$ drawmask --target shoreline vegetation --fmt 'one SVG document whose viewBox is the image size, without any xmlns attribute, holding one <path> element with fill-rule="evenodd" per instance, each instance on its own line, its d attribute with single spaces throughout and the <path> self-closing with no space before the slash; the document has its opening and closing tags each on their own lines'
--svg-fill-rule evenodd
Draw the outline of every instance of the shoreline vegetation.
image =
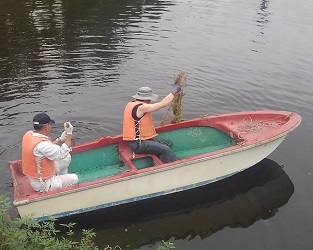
<svg viewBox="0 0 313 250">
<path fill-rule="evenodd" d="M 60 224 L 64 229 L 63 231 L 56 229 L 56 224 L 55 226 L 56 219 L 51 219 L 40 223 L 30 216 L 25 218 L 18 218 L 12 219 L 8 214 L 11 202 L 9 198 L 4 195 L 0 195 L 0 250 L 63 250 L 124 250 L 118 245 L 112 247 L 108 245 L 100 248 L 95 244 L 93 240 L 96 236 L 96 233 L 91 229 L 82 229 L 80 241 L 73 241 L 72 237 L 74 234 L 73 228 L 76 223 Z M 157 247 L 157 250 L 164 250 L 175 249 L 174 243 L 162 241 L 162 245 Z M 64 235 L 66 236 L 60 236 L 60 234 Z"/>
</svg>

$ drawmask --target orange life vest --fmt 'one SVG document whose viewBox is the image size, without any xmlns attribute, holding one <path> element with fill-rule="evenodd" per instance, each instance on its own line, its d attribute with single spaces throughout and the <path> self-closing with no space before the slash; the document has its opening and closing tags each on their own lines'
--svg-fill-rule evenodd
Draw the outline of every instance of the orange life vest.
<svg viewBox="0 0 313 250">
<path fill-rule="evenodd" d="M 130 101 L 126 106 L 124 111 L 123 126 L 123 140 L 127 140 L 128 141 L 137 139 L 144 140 L 150 139 L 156 136 L 157 136 L 154 125 L 152 115 L 152 113 L 145 113 L 141 118 L 138 123 L 139 134 L 139 138 L 136 138 L 136 123 L 137 123 L 132 116 L 132 112 L 135 106 L 141 103 L 143 103 L 139 101 Z"/>
<path fill-rule="evenodd" d="M 35 156 L 33 153 L 34 148 L 39 142 L 44 141 L 48 141 L 52 142 L 50 138 L 34 136 L 33 131 L 29 131 L 23 136 L 22 143 L 22 170 L 24 174 L 28 176 L 36 179 L 40 179 L 44 180 L 49 178 L 54 175 L 55 171 L 54 161 L 47 158 L 41 159 L 39 163 L 40 166 L 37 167 Z"/>
</svg>

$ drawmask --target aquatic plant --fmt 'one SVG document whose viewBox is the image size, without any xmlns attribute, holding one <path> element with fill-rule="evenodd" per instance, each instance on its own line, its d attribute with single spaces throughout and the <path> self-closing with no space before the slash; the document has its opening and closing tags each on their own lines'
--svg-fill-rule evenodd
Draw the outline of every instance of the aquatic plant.
<svg viewBox="0 0 313 250">
<path fill-rule="evenodd" d="M 165 122 L 169 117 L 170 112 L 172 111 L 173 115 L 173 117 L 171 121 L 171 123 L 178 123 L 182 121 L 182 99 L 183 97 L 186 93 L 187 81 L 187 77 L 185 73 L 186 72 L 181 71 L 175 78 L 174 83 L 179 89 L 180 91 L 174 98 L 171 103 L 161 121 L 160 124 L 164 126 Z"/>
</svg>

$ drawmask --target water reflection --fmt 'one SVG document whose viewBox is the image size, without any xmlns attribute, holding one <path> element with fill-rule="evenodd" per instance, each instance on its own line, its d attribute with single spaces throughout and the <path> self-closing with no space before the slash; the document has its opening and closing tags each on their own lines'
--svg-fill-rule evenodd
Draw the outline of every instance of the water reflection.
<svg viewBox="0 0 313 250">
<path fill-rule="evenodd" d="M 40 92 L 45 86 L 53 84 L 62 84 L 68 91 L 59 90 L 64 94 L 68 95 L 77 92 L 77 86 L 91 86 L 105 86 L 117 79 L 119 65 L 133 54 L 128 40 L 133 39 L 146 40 L 153 39 L 153 34 L 142 32 L 141 23 L 144 19 L 146 24 L 156 22 L 169 5 L 168 1 L 143 1 L 139 0 L 130 2 L 126 0 L 120 1 L 93 1 L 92 5 L 89 1 L 27 1 L 17 0 L 13 3 L 9 0 L 0 2 L 0 63 L 6 66 L 0 68 L 0 102 L 23 98 L 35 98 L 34 93 Z"/>
<path fill-rule="evenodd" d="M 80 228 L 94 228 L 97 233 L 97 245 L 102 246 L 109 244 L 113 246 L 118 245 L 125 249 L 134 249 L 153 244 L 162 240 L 191 238 L 199 236 L 203 239 L 226 227 L 248 227 L 261 219 L 267 219 L 275 215 L 280 207 L 287 203 L 294 191 L 294 185 L 282 168 L 275 162 L 269 159 L 265 159 L 253 167 L 224 181 L 219 182 L 197 189 L 156 199 L 114 208 L 87 215 L 68 218 L 64 221 L 77 221 Z"/>
<path fill-rule="evenodd" d="M 260 10 L 262 11 L 257 13 L 260 15 L 260 19 L 258 21 L 257 19 L 258 26 L 264 26 L 264 24 L 268 22 L 268 18 L 267 18 L 269 14 L 269 12 L 267 10 L 269 1 L 267 0 L 262 0 L 260 6 Z"/>
<path fill-rule="evenodd" d="M 268 5 L 269 1 L 267 0 L 262 0 L 260 6 L 260 7 L 257 13 L 258 15 L 256 21 L 256 26 L 261 29 L 260 30 L 256 36 L 259 37 L 251 41 L 254 43 L 264 45 L 265 43 L 263 39 L 264 39 L 265 33 L 264 35 L 264 30 L 266 27 L 266 25 L 269 21 L 269 16 Z M 256 46 L 252 51 L 259 53 L 263 50 L 261 50 L 259 48 L 258 50 Z"/>
</svg>

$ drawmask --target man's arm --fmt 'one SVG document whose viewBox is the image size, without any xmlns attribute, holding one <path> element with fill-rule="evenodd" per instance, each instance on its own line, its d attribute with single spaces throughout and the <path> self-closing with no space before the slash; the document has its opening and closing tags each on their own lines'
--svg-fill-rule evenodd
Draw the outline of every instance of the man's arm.
<svg viewBox="0 0 313 250">
<path fill-rule="evenodd" d="M 33 151 L 35 156 L 41 158 L 45 157 L 51 160 L 61 160 L 63 159 L 70 153 L 71 149 L 64 143 L 60 146 L 47 141 L 42 141 L 36 145 Z"/>
<path fill-rule="evenodd" d="M 165 107 L 173 100 L 174 96 L 174 94 L 172 93 L 170 93 L 165 97 L 161 101 L 156 103 L 150 104 L 145 103 L 139 106 L 137 110 L 137 116 L 140 117 L 141 117 L 146 113 L 155 111 Z"/>
</svg>

